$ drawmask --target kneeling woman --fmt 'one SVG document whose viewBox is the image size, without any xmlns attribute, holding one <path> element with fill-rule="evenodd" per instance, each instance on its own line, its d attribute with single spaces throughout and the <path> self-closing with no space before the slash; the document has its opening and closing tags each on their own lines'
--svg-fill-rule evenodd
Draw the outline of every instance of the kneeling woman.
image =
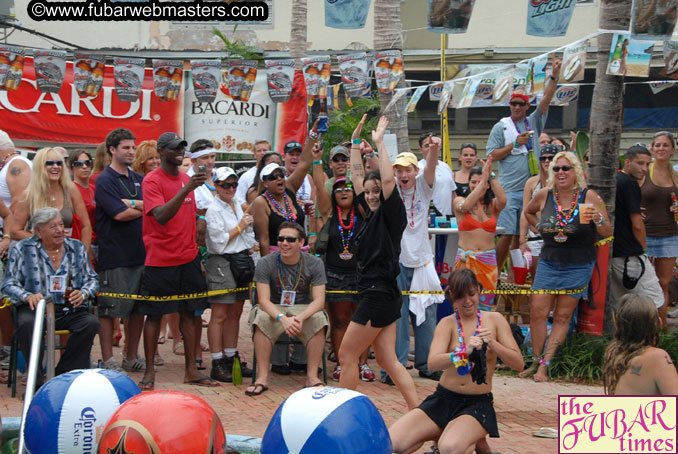
<svg viewBox="0 0 678 454">
<path fill-rule="evenodd" d="M 493 374 L 498 357 L 511 369 L 522 370 L 524 363 L 519 348 L 514 339 L 509 325 L 501 314 L 494 312 L 479 312 L 480 285 L 474 273 L 466 268 L 452 273 L 449 280 L 448 299 L 453 300 L 456 307 L 455 313 L 441 320 L 436 328 L 428 359 L 428 366 L 431 371 L 444 370 L 443 374 L 435 392 L 424 400 L 420 406 L 406 414 L 389 429 L 394 452 L 403 454 L 415 452 L 426 441 L 437 440 L 440 453 L 466 453 L 477 443 L 482 442 L 488 433 L 491 437 L 499 437 L 491 390 Z M 482 364 L 483 355 L 487 364 Z"/>
</svg>

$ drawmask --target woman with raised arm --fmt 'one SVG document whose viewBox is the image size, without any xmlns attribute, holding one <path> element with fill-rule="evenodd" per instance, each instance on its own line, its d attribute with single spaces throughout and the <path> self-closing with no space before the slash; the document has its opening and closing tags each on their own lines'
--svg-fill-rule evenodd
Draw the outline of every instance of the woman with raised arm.
<svg viewBox="0 0 678 454">
<path fill-rule="evenodd" d="M 357 389 L 359 357 L 372 344 L 377 362 L 391 377 L 410 409 L 415 407 L 418 401 L 412 377 L 398 360 L 395 353 L 396 331 L 396 322 L 400 317 L 402 299 L 396 280 L 399 270 L 400 241 L 407 222 L 405 207 L 401 198 L 395 188 L 395 175 L 383 141 L 383 137 L 389 122 L 385 116 L 381 116 L 376 130 L 372 132 L 373 142 L 377 148 L 380 169 L 365 176 L 361 157 L 359 135 L 366 118 L 365 114 L 353 134 L 350 160 L 351 176 L 358 201 L 368 214 L 357 234 L 357 308 L 342 341 L 339 352 L 339 361 L 342 367 L 340 387 Z"/>
<path fill-rule="evenodd" d="M 524 366 L 522 355 L 505 318 L 497 312 L 481 312 L 478 307 L 481 287 L 474 273 L 469 269 L 455 270 L 450 276 L 447 291 L 449 300 L 454 301 L 455 313 L 442 319 L 436 328 L 428 359 L 428 366 L 431 371 L 443 371 L 442 377 L 434 393 L 428 397 L 416 408 L 405 415 L 389 428 L 394 453 L 405 454 L 415 452 L 427 441 L 437 441 L 439 453 L 469 453 L 476 444 L 475 453 L 484 453 L 490 450 L 484 440 L 486 436 L 499 437 L 496 415 L 493 407 L 492 380 L 497 358 L 513 370 L 521 370 Z"/>
<path fill-rule="evenodd" d="M 661 321 L 653 301 L 645 296 L 626 294 L 621 298 L 617 311 L 613 314 L 615 329 L 613 339 L 606 350 L 603 368 L 605 391 L 607 395 L 678 395 L 678 374 L 671 358 L 668 353 L 658 347 Z"/>
</svg>

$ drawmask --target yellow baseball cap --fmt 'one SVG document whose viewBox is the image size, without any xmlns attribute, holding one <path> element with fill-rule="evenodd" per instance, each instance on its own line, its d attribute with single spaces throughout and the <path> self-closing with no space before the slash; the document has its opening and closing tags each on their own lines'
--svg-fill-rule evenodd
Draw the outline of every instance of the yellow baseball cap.
<svg viewBox="0 0 678 454">
<path fill-rule="evenodd" d="M 418 168 L 418 161 L 416 155 L 410 152 L 404 152 L 397 155 L 393 164 L 393 166 L 401 166 L 406 167 L 412 165 L 416 168 Z"/>
</svg>

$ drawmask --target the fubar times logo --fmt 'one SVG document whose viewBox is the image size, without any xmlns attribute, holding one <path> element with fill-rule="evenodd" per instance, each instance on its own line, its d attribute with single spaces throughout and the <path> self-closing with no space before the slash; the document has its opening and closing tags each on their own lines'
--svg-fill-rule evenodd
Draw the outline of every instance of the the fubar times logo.
<svg viewBox="0 0 678 454">
<path fill-rule="evenodd" d="M 559 429 L 559 454 L 570 454 L 667 453 L 677 453 L 677 404 L 678 396 L 569 396 L 561 395 L 558 399 Z"/>
</svg>

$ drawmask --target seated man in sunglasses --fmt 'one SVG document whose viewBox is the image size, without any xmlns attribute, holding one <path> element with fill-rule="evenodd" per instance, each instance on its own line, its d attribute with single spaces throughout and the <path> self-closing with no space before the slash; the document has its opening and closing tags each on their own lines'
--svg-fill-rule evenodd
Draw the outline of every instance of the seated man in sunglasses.
<svg viewBox="0 0 678 454">
<path fill-rule="evenodd" d="M 252 311 L 250 317 L 253 328 L 254 345 L 256 356 L 256 377 L 255 384 L 247 388 L 245 394 L 251 396 L 260 395 L 268 389 L 269 362 L 273 345 L 284 332 L 290 337 L 296 336 L 305 344 L 308 354 L 308 363 L 305 386 L 309 387 L 323 385 L 318 378 L 318 368 L 322 355 L 328 318 L 324 311 L 326 278 L 323 263 L 319 258 L 301 251 L 305 236 L 303 228 L 297 223 L 286 221 L 280 225 L 277 238 L 278 250 L 262 258 L 257 265 L 254 278 L 258 304 Z"/>
<path fill-rule="evenodd" d="M 539 138 L 546 121 L 550 102 L 555 93 L 562 63 L 554 54 L 551 74 L 546 83 L 543 97 L 535 111 L 528 116 L 527 113 L 530 107 L 530 96 L 516 91 L 510 97 L 510 116 L 503 118 L 493 126 L 487 141 L 487 155 L 492 155 L 494 161 L 498 163 L 499 181 L 507 196 L 507 205 L 499 216 L 497 223 L 504 231 L 497 244 L 497 267 L 501 269 L 507 257 L 509 249 L 518 249 L 519 221 L 523 206 L 523 191 L 528 178 L 539 173 L 538 161 L 540 152 Z"/>
</svg>

